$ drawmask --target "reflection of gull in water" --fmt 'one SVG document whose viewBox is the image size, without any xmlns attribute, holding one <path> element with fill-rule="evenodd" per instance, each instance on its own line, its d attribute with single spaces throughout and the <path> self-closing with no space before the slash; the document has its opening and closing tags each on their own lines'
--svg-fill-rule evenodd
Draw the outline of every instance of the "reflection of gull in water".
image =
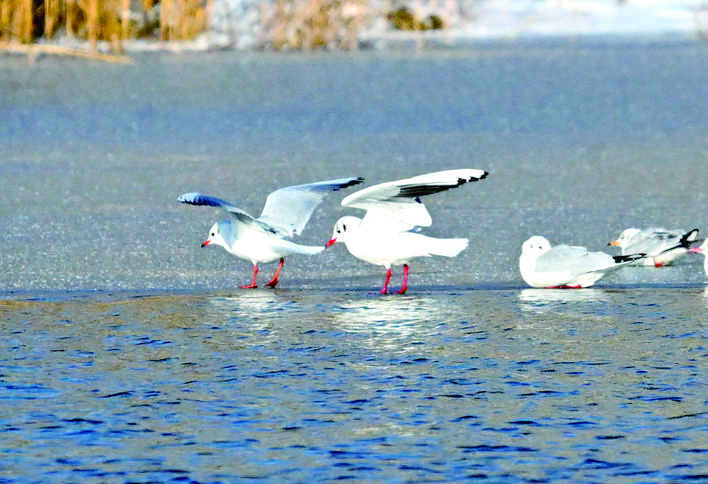
<svg viewBox="0 0 708 484">
<path fill-rule="evenodd" d="M 230 310 L 241 309 L 251 314 L 257 314 L 272 311 L 277 303 L 282 302 L 281 298 L 274 297 L 274 293 L 263 291 L 253 291 L 239 296 L 232 296 L 214 297 L 209 300 L 211 304 L 220 310 Z"/>
<path fill-rule="evenodd" d="M 234 296 L 215 296 L 208 299 L 209 304 L 205 316 L 213 319 L 215 324 L 223 325 L 225 321 L 236 321 L 248 324 L 252 329 L 256 329 L 272 325 L 281 318 L 292 317 L 298 303 L 289 298 L 284 298 L 273 292 L 267 291 L 250 291 Z"/>
<path fill-rule="evenodd" d="M 575 291 L 569 291 L 561 289 L 524 289 L 520 291 L 519 296 L 520 301 L 533 304 L 545 304 L 573 302 L 585 302 L 598 300 L 604 292 L 603 290 L 594 288 L 587 288 L 587 289 Z"/>
<path fill-rule="evenodd" d="M 337 315 L 337 324 L 343 329 L 354 332 L 363 332 L 378 335 L 391 335 L 395 337 L 428 331 L 433 326 L 423 323 L 436 322 L 440 320 L 440 312 L 433 299 L 423 298 L 407 298 L 399 300 L 379 299 L 355 299 L 348 304 L 341 304 L 341 310 Z"/>
<path fill-rule="evenodd" d="M 600 300 L 604 294 L 604 290 L 591 288 L 574 291 L 569 291 L 561 289 L 524 289 L 519 292 L 519 300 L 522 305 L 522 310 L 538 313 L 551 312 L 567 312 L 567 303 L 588 303 Z"/>
<path fill-rule="evenodd" d="M 394 300 L 375 298 L 350 298 L 337 293 L 312 295 L 307 292 L 247 291 L 234 296 L 230 294 L 209 296 L 204 305 L 204 324 L 227 329 L 232 343 L 238 345 L 248 345 L 257 340 L 258 344 L 295 346 L 300 341 L 311 342 L 310 332 L 327 333 L 329 337 L 340 338 L 343 333 L 355 336 L 353 340 L 370 350 L 385 351 L 390 355 L 410 351 L 408 344 L 433 341 L 441 333 L 441 324 L 452 321 L 459 322 L 468 317 L 463 305 L 441 310 L 441 300 L 435 296 L 424 298 L 410 297 Z"/>
</svg>

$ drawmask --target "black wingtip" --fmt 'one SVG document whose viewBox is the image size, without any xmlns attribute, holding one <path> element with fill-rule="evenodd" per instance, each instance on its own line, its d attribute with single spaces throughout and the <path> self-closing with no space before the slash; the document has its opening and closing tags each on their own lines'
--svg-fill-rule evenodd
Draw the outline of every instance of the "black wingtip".
<svg viewBox="0 0 708 484">
<path fill-rule="evenodd" d="M 482 175 L 478 177 L 476 176 L 472 176 L 468 179 L 459 179 L 458 182 L 458 186 L 463 184 L 467 182 L 473 182 L 488 178 L 489 172 L 485 171 L 484 171 Z"/>
<path fill-rule="evenodd" d="M 177 200 L 182 203 L 199 206 L 205 206 L 220 207 L 221 205 L 220 201 L 212 197 L 205 196 L 197 192 L 191 192 L 180 195 Z"/>
<path fill-rule="evenodd" d="M 694 228 L 682 236 L 679 242 L 679 247 L 689 248 L 693 243 L 697 241 L 697 238 L 699 230 L 698 228 Z"/>
<path fill-rule="evenodd" d="M 471 176 L 468 178 L 464 178 L 458 177 L 456 183 L 452 182 L 436 184 L 422 185 L 405 185 L 400 187 L 399 192 L 395 197 L 402 198 L 415 198 L 436 193 L 459 187 L 465 183 L 477 181 L 486 178 L 489 174 L 485 170 L 481 176 Z"/>
<path fill-rule="evenodd" d="M 357 177 L 351 179 L 346 182 L 333 186 L 332 191 L 336 191 L 360 184 L 364 182 L 366 180 L 362 177 Z"/>
<path fill-rule="evenodd" d="M 634 254 L 622 255 L 613 256 L 614 261 L 617 263 L 621 263 L 635 261 L 646 257 L 648 255 L 645 253 L 638 253 Z"/>
<path fill-rule="evenodd" d="M 345 188 L 363 183 L 365 181 L 365 177 L 355 177 L 357 178 L 351 180 L 342 186 L 342 188 Z"/>
</svg>

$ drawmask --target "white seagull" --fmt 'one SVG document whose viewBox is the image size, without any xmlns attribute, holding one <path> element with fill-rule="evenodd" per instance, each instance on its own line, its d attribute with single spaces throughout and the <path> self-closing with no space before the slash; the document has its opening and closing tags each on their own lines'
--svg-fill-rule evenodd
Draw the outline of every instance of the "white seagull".
<svg viewBox="0 0 708 484">
<path fill-rule="evenodd" d="M 623 231 L 616 240 L 610 241 L 608 245 L 621 247 L 621 254 L 625 255 L 637 253 L 646 253 L 647 257 L 639 260 L 636 264 L 641 265 L 659 267 L 672 264 L 675 260 L 686 254 L 692 243 L 697 240 L 698 228 L 687 232 L 680 230 L 668 230 L 660 228 L 649 228 L 645 229 L 629 228 Z"/>
<path fill-rule="evenodd" d="M 458 187 L 468 182 L 472 182 L 486 178 L 489 173 L 478 169 L 457 169 L 426 174 L 406 179 L 378 184 L 351 194 L 342 200 L 341 206 L 361 209 L 367 211 L 363 218 L 348 216 L 340 218 L 335 225 L 331 240 L 327 243 L 327 247 L 342 241 L 353 256 L 370 263 L 384 266 L 387 271 L 386 277 L 381 293 L 386 294 L 391 275 L 391 265 L 403 264 L 404 273 L 402 286 L 398 293 L 403 294 L 407 291 L 408 263 L 413 258 L 435 255 L 454 257 L 468 246 L 468 238 L 445 239 L 433 238 L 417 233 L 418 227 L 427 227 L 432 224 L 432 220 L 420 197 Z"/>
<path fill-rule="evenodd" d="M 527 284 L 535 288 L 579 288 L 590 287 L 608 272 L 616 270 L 641 258 L 645 254 L 636 254 L 617 256 L 612 256 L 603 252 L 590 252 L 584 247 L 561 245 L 553 247 L 545 237 L 539 236 L 533 236 L 522 244 L 522 253 L 519 260 L 519 266 L 522 277 Z"/>
<path fill-rule="evenodd" d="M 272 279 L 265 286 L 275 287 L 286 256 L 293 254 L 316 254 L 322 251 L 324 247 L 299 245 L 287 239 L 302 232 L 314 210 L 328 193 L 352 186 L 364 182 L 362 177 L 350 177 L 282 188 L 271 193 L 267 198 L 261 215 L 256 219 L 229 202 L 213 197 L 194 192 L 180 195 L 178 201 L 186 204 L 216 207 L 223 210 L 233 217 L 229 220 L 218 221 L 211 227 L 207 240 L 200 246 L 218 245 L 237 257 L 251 261 L 254 267 L 252 283 L 240 288 L 257 288 L 258 263 L 270 262 L 279 259 L 279 265 Z"/>
<path fill-rule="evenodd" d="M 705 257 L 706 255 L 704 262 L 704 270 L 708 276 L 708 239 L 706 239 L 702 244 L 701 246 L 697 247 L 693 247 L 689 249 L 688 248 L 689 252 L 699 253 L 704 255 Z"/>
</svg>

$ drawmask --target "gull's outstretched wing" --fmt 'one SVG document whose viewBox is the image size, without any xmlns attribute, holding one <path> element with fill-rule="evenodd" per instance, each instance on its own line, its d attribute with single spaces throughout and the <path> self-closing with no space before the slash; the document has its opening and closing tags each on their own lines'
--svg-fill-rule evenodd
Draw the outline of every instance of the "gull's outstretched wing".
<svg viewBox="0 0 708 484">
<path fill-rule="evenodd" d="M 209 196 L 196 192 L 184 193 L 178 197 L 178 201 L 182 203 L 198 206 L 206 206 L 215 207 L 223 210 L 231 215 L 243 224 L 257 224 L 268 231 L 269 229 L 261 224 L 249 214 L 231 203 L 216 197 Z"/>
<path fill-rule="evenodd" d="M 342 206 L 362 209 L 368 211 L 364 219 L 367 224 L 380 225 L 389 229 L 402 231 L 411 229 L 417 226 L 428 226 L 432 225 L 432 220 L 420 197 L 456 188 L 466 183 L 481 180 L 488 176 L 487 171 L 476 169 L 458 169 L 431 173 L 400 180 L 378 184 L 356 192 L 344 198 L 341 202 Z"/>
<path fill-rule="evenodd" d="M 282 235 L 287 236 L 299 235 L 309 220 L 314 210 L 323 200 L 325 196 L 331 192 L 362 183 L 364 179 L 360 177 L 345 178 L 287 187 L 274 191 L 268 196 L 262 213 L 257 220 L 262 223 L 266 224 Z"/>
</svg>

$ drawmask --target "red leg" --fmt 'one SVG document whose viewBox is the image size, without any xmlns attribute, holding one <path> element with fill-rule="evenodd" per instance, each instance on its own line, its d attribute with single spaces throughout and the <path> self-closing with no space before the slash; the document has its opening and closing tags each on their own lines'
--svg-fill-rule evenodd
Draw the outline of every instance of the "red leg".
<svg viewBox="0 0 708 484">
<path fill-rule="evenodd" d="M 398 291 L 398 294 L 403 294 L 406 292 L 407 288 L 408 275 L 409 267 L 407 264 L 404 264 L 403 267 L 404 272 L 402 288 Z"/>
<path fill-rule="evenodd" d="M 279 281 L 279 275 L 282 268 L 284 264 L 284 258 L 280 258 L 280 262 L 278 267 L 271 281 L 266 284 L 267 287 L 275 288 Z"/>
<path fill-rule="evenodd" d="M 257 288 L 256 280 L 258 272 L 258 265 L 254 263 L 254 270 L 252 283 L 249 285 L 244 286 L 240 286 L 240 288 L 244 289 L 248 289 Z"/>
<path fill-rule="evenodd" d="M 389 268 L 387 271 L 387 273 L 385 281 L 383 287 L 381 291 L 381 294 L 387 294 L 387 290 L 388 286 L 392 273 L 391 269 Z"/>
</svg>

